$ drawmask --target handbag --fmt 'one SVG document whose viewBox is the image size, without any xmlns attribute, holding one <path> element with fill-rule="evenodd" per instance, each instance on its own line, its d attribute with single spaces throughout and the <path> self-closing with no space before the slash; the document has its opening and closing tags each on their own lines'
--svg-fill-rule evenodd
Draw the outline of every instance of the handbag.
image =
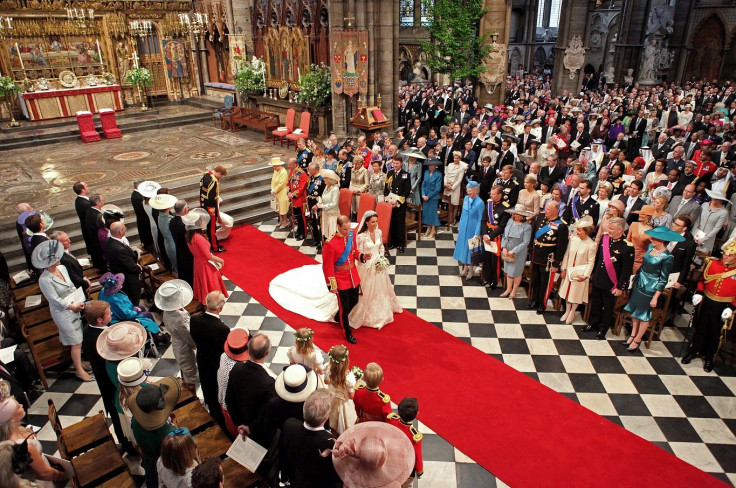
<svg viewBox="0 0 736 488">
<path fill-rule="evenodd" d="M 271 201 L 270 202 L 270 206 L 271 210 L 276 211 L 278 211 L 278 203 L 275 197 L 272 197 Z"/>
<path fill-rule="evenodd" d="M 507 255 L 502 255 L 501 258 L 504 262 L 513 263 L 515 263 L 517 260 L 517 256 L 514 254 L 505 254 Z"/>
<path fill-rule="evenodd" d="M 475 266 L 482 264 L 483 260 L 483 247 L 481 237 L 477 235 L 468 240 L 468 247 L 471 252 L 470 256 L 471 264 Z"/>
</svg>

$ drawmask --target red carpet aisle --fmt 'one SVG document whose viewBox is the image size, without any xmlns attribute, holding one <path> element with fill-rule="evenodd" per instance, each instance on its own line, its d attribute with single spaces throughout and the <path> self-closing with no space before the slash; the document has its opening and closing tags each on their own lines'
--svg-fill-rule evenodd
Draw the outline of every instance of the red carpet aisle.
<svg viewBox="0 0 736 488">
<path fill-rule="evenodd" d="M 416 396 L 420 402 L 420 418 L 425 424 L 506 483 L 514 487 L 539 486 L 727 486 L 722 482 L 581 406 L 408 312 L 404 312 L 382 330 L 361 329 L 356 332 L 359 343 L 350 347 L 352 363 L 362 366 L 374 360 L 384 368 L 386 379 L 382 388 L 397 402 L 406 395 Z M 277 275 L 292 268 L 315 263 L 312 259 L 250 226 L 234 228 L 228 251 L 229 259 L 224 274 L 276 315 L 294 328 L 305 326 L 314 327 L 317 344 L 324 350 L 337 343 L 345 343 L 341 329 L 333 325 L 315 322 L 285 310 L 270 298 L 267 285 Z"/>
</svg>

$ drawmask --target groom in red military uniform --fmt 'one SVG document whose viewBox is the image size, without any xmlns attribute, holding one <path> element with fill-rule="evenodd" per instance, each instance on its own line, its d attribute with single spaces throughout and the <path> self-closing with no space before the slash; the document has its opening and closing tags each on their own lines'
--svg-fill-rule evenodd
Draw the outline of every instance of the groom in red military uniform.
<svg viewBox="0 0 736 488">
<path fill-rule="evenodd" d="M 323 270 L 329 291 L 338 294 L 339 320 L 345 332 L 346 341 L 353 344 L 357 342 L 351 331 L 348 317 L 350 312 L 358 302 L 360 279 L 355 263 L 357 261 L 364 263 L 371 258 L 371 254 L 361 254 L 356 248 L 354 233 L 350 229 L 350 218 L 341 214 L 337 220 L 337 233 L 324 245 L 323 254 Z"/>
<path fill-rule="evenodd" d="M 712 371 L 714 358 L 718 350 L 724 321 L 731 318 L 736 302 L 736 242 L 730 242 L 723 250 L 722 260 L 707 258 L 702 277 L 698 284 L 697 291 L 692 300 L 693 304 L 697 307 L 694 320 L 695 330 L 692 344 L 686 356 L 682 358 L 681 362 L 688 365 L 695 357 L 702 356 L 704 360 L 704 370 L 708 372 Z"/>
</svg>

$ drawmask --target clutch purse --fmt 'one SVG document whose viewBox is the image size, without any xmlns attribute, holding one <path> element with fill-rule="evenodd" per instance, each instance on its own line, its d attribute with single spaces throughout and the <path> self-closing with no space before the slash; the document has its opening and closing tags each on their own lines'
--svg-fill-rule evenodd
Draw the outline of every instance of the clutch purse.
<svg viewBox="0 0 736 488">
<path fill-rule="evenodd" d="M 513 263 L 515 263 L 517 260 L 517 256 L 514 254 L 505 254 L 507 255 L 502 255 L 501 258 L 504 262 Z"/>
</svg>

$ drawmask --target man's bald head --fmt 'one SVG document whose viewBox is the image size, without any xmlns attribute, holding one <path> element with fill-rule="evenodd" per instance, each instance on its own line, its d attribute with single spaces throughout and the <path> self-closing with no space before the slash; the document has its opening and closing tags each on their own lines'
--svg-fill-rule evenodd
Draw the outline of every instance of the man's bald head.
<svg viewBox="0 0 736 488">
<path fill-rule="evenodd" d="M 121 238 L 124 235 L 125 227 L 123 223 L 119 221 L 111 224 L 110 228 L 110 232 L 113 237 Z"/>
<path fill-rule="evenodd" d="M 19 203 L 16 208 L 19 215 L 25 212 L 29 212 L 34 210 L 33 209 L 31 205 L 27 203 Z"/>
</svg>

